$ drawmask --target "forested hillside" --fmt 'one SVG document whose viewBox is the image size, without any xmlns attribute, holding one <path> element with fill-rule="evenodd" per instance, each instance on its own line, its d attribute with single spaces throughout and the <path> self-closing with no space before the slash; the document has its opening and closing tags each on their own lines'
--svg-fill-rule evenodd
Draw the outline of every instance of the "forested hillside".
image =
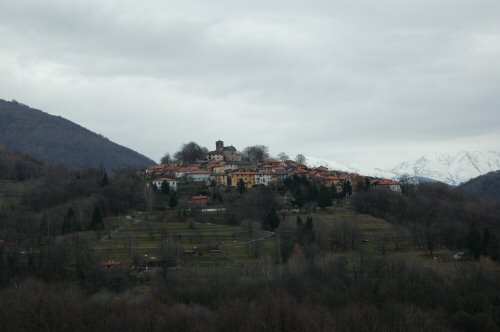
<svg viewBox="0 0 500 332">
<path fill-rule="evenodd" d="M 368 213 L 387 220 L 397 226 L 403 225 L 411 231 L 414 244 L 420 247 L 426 248 L 431 255 L 436 248 L 443 247 L 458 250 L 464 249 L 474 257 L 478 258 L 482 255 L 488 256 L 495 260 L 500 259 L 500 205 L 492 200 L 479 198 L 465 192 L 459 188 L 455 188 L 442 184 L 421 184 L 407 191 L 405 195 L 401 195 L 388 192 L 367 191 L 358 193 L 353 200 L 353 205 L 359 212 Z"/>
<path fill-rule="evenodd" d="M 461 188 L 470 193 L 477 196 L 484 197 L 488 196 L 493 198 L 498 201 L 500 201 L 500 170 L 498 171 L 489 173 L 478 177 L 469 181 L 461 186 Z"/>
<path fill-rule="evenodd" d="M 132 150 L 112 142 L 102 136 L 92 132 L 66 119 L 45 113 L 14 101 L 10 102 L 0 99 L 0 144 L 10 150 L 18 151 L 27 154 L 47 163 L 54 164 L 61 164 L 70 169 L 75 170 L 91 167 L 103 167 L 109 171 L 128 167 L 135 168 L 155 164 L 155 162 Z"/>
<path fill-rule="evenodd" d="M 500 324 L 498 254 L 499 205 L 491 200 L 483 200 L 444 185 L 420 185 L 397 194 L 364 188 L 351 197 L 354 207 L 387 220 L 353 212 L 345 198 L 332 200 L 333 196 L 304 177 L 293 176 L 280 188 L 260 187 L 224 190 L 206 184 L 180 183 L 176 190 L 156 189 L 134 171 L 121 171 L 109 176 L 101 169 L 70 171 L 60 166 L 45 165 L 27 156 L 0 150 L 0 325 L 3 331 L 231 331 L 498 331 Z M 191 196 L 203 193 L 210 196 L 209 206 L 226 208 L 206 214 L 190 202 Z M 465 259 L 454 261 L 450 249 L 465 249 L 470 253 Z M 279 209 L 286 199 L 295 208 Z"/>
</svg>

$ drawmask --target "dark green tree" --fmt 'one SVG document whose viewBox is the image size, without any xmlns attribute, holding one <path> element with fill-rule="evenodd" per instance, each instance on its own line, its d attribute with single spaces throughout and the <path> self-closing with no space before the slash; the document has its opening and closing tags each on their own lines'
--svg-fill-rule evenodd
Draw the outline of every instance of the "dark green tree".
<svg viewBox="0 0 500 332">
<path fill-rule="evenodd" d="M 342 186 L 342 190 L 344 195 L 352 195 L 352 186 L 350 182 L 350 181 L 345 180 Z"/>
<path fill-rule="evenodd" d="M 175 208 L 178 204 L 178 198 L 176 193 L 175 193 L 171 195 L 170 194 L 169 203 L 169 207 L 171 208 Z"/>
<path fill-rule="evenodd" d="M 69 207 L 64 217 L 62 226 L 61 235 L 68 234 L 75 232 L 79 230 L 76 222 L 76 218 L 75 213 L 72 207 Z"/>
<path fill-rule="evenodd" d="M 362 189 L 366 190 L 369 190 L 371 187 L 371 183 L 370 178 L 366 177 L 365 179 L 364 188 Z"/>
<path fill-rule="evenodd" d="M 105 187 L 109 182 L 108 176 L 106 172 L 105 171 L 101 180 L 100 186 L 103 187 Z"/>
<path fill-rule="evenodd" d="M 98 230 L 103 230 L 104 228 L 104 226 L 101 212 L 98 206 L 95 206 L 93 212 L 91 221 L 89 229 L 97 231 Z"/>
<path fill-rule="evenodd" d="M 243 180 L 241 179 L 240 179 L 237 185 L 237 189 L 240 194 L 243 194 L 246 190 L 246 186 Z"/>
<path fill-rule="evenodd" d="M 170 192 L 170 186 L 168 182 L 166 181 L 162 181 L 161 186 L 161 192 L 164 194 L 168 195 Z"/>
<path fill-rule="evenodd" d="M 331 206 L 332 204 L 332 195 L 330 190 L 323 186 L 321 186 L 319 190 L 319 191 L 317 199 L 318 206 L 321 207 Z"/>
<path fill-rule="evenodd" d="M 296 229 L 295 233 L 297 242 L 301 245 L 305 244 L 304 243 L 304 227 L 305 227 L 301 217 L 299 216 L 297 216 L 296 221 Z"/>
<path fill-rule="evenodd" d="M 280 220 L 278 216 L 274 207 L 273 207 L 270 212 L 266 218 L 264 226 L 264 228 L 272 231 L 279 227 L 280 221 Z"/>
<path fill-rule="evenodd" d="M 466 237 L 466 246 L 470 251 L 473 256 L 477 259 L 480 255 L 482 252 L 482 242 L 481 235 L 476 226 L 472 221 L 469 225 L 469 228 Z"/>
<path fill-rule="evenodd" d="M 314 226 L 312 217 L 308 217 L 304 226 L 304 230 L 306 242 L 307 244 L 311 244 L 315 239 Z"/>
</svg>

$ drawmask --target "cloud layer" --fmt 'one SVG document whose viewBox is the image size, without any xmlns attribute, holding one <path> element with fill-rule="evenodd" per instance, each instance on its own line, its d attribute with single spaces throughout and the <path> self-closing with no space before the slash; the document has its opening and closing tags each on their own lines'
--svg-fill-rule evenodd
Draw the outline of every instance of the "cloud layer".
<svg viewBox="0 0 500 332">
<path fill-rule="evenodd" d="M 182 142 L 193 140 L 210 147 L 217 138 L 241 148 L 257 143 L 268 145 L 273 153 L 285 151 L 292 155 L 301 152 L 343 162 L 383 167 L 428 152 L 464 149 L 497 149 L 500 141 L 500 3 L 496 1 L 425 0 L 413 1 L 215 1 L 19 1 L 1 0 L 0 5 L 0 98 L 13 99 L 67 118 L 156 159 L 166 151 L 174 152 Z"/>
</svg>

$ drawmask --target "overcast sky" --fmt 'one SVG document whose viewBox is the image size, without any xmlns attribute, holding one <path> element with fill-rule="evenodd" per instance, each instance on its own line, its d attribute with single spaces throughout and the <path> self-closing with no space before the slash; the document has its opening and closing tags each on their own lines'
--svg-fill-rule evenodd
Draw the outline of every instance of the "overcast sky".
<svg viewBox="0 0 500 332">
<path fill-rule="evenodd" d="M 298 153 L 369 167 L 384 167 L 431 152 L 452 152 L 462 150 L 500 150 L 500 1 L 423 0 L 267 1 L 210 0 L 80 1 L 0 0 L 0 99 L 13 99 L 55 115 L 60 115 L 158 161 L 165 152 L 175 152 L 182 143 L 193 140 L 213 150 L 217 138 L 240 149 L 253 144 L 266 144 L 273 155 L 283 151 L 292 156 Z"/>
</svg>

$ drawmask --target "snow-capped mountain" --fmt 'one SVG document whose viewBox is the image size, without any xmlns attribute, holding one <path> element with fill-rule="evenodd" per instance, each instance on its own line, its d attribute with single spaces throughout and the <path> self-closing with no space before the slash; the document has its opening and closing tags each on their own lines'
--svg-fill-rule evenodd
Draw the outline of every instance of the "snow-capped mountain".
<svg viewBox="0 0 500 332">
<path fill-rule="evenodd" d="M 452 185 L 458 185 L 471 179 L 492 171 L 500 170 L 500 153 L 493 151 L 484 152 L 478 151 L 462 151 L 454 154 L 447 154 L 447 153 L 424 156 L 412 162 L 403 162 L 399 164 L 387 171 L 394 174 L 395 177 L 399 177 L 405 174 L 412 176 L 423 177 L 432 179 Z"/>
<path fill-rule="evenodd" d="M 397 179 L 404 175 L 408 175 L 413 178 L 434 180 L 452 185 L 458 185 L 471 179 L 492 171 L 500 170 L 500 153 L 495 151 L 489 151 L 485 152 L 477 151 L 462 151 L 457 153 L 450 153 L 434 154 L 423 156 L 416 160 L 410 161 L 402 162 L 389 169 L 375 168 L 367 168 L 342 164 L 337 162 L 313 157 L 306 157 L 308 166 L 313 167 L 324 166 L 330 169 L 357 173 L 370 176 Z"/>
</svg>

